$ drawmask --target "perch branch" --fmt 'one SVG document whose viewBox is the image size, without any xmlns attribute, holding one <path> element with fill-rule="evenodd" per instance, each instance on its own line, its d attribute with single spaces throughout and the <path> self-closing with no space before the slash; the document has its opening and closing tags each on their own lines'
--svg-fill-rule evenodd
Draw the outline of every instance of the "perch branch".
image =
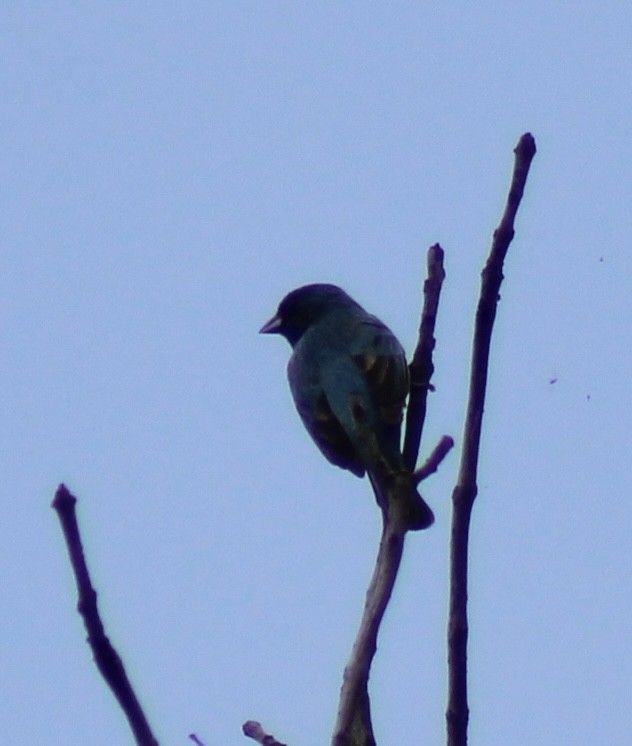
<svg viewBox="0 0 632 746">
<path fill-rule="evenodd" d="M 482 274 L 481 290 L 476 315 L 471 365 L 469 394 L 459 471 L 452 497 L 453 507 L 451 531 L 449 620 L 448 625 L 448 673 L 447 740 L 448 746 L 466 746 L 469 714 L 467 691 L 467 642 L 468 630 L 467 607 L 467 582 L 469 527 L 472 508 L 477 492 L 477 467 L 487 379 L 490 344 L 503 273 L 503 263 L 514 233 L 514 222 L 523 194 L 530 166 L 536 151 L 534 138 L 528 133 L 521 137 L 514 151 L 515 159 L 512 180 L 504 212 L 498 227 L 494 233 L 490 254 Z"/>
<path fill-rule="evenodd" d="M 373 483 L 378 503 L 383 507 L 383 530 L 373 576 L 367 593 L 364 611 L 349 663 L 345 669 L 337 719 L 332 742 L 333 746 L 375 746 L 375 740 L 372 728 L 368 684 L 371 664 L 376 651 L 379 628 L 394 587 L 403 552 L 406 530 L 395 517 L 395 511 L 385 510 L 386 502 L 377 484 Z M 445 274 L 443 268 L 443 251 L 438 244 L 427 250 L 427 278 L 424 284 L 424 299 L 418 341 L 410 367 L 411 377 L 411 391 L 408 405 L 404 451 L 405 464 L 412 472 L 417 459 L 425 416 L 427 393 L 431 388 L 430 379 L 434 370 L 432 356 L 435 343 L 434 330 L 441 287 Z M 437 469 L 440 462 L 451 448 L 451 439 L 444 438 L 421 470 L 423 475 L 417 479 L 416 483 Z"/>
<path fill-rule="evenodd" d="M 92 585 L 83 549 L 75 511 L 76 499 L 62 483 L 57 490 L 52 505 L 53 509 L 57 512 L 65 538 L 78 590 L 78 610 L 83 619 L 88 635 L 88 642 L 92 650 L 97 667 L 112 691 L 128 720 L 138 746 L 158 746 L 158 742 L 154 736 L 126 673 L 121 659 L 106 635 L 97 607 L 97 594 Z"/>
</svg>

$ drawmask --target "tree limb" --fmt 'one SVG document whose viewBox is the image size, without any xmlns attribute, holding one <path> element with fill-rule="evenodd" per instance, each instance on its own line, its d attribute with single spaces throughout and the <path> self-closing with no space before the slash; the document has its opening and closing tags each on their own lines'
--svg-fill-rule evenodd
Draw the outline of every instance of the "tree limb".
<svg viewBox="0 0 632 746">
<path fill-rule="evenodd" d="M 122 661 L 106 635 L 97 606 L 97 594 L 92 585 L 83 549 L 75 511 L 76 499 L 62 483 L 56 492 L 52 505 L 59 518 L 66 542 L 78 590 L 78 610 L 83 619 L 88 635 L 88 642 L 92 650 L 97 667 L 112 691 L 128 720 L 138 746 L 158 746 L 158 742 L 152 732 L 148 722 L 125 671 Z"/>
<path fill-rule="evenodd" d="M 470 385 L 459 472 L 452 498 L 453 505 L 450 556 L 450 587 L 448 637 L 448 664 L 449 672 L 447 718 L 447 746 L 465 746 L 467 742 L 467 730 L 469 715 L 467 692 L 467 644 L 468 630 L 467 607 L 467 581 L 469 528 L 472 508 L 477 492 L 477 469 L 488 369 L 490 344 L 503 273 L 503 263 L 514 234 L 514 222 L 523 194 L 531 163 L 536 151 L 535 142 L 531 134 L 526 133 L 520 139 L 514 151 L 515 159 L 512 180 L 503 216 L 494 234 L 490 254 L 482 274 L 481 290 L 476 316 L 470 375 Z"/>
</svg>

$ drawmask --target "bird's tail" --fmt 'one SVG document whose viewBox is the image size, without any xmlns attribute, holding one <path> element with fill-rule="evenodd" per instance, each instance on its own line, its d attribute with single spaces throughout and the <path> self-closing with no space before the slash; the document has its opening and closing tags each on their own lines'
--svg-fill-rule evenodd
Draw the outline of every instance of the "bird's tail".
<svg viewBox="0 0 632 746">
<path fill-rule="evenodd" d="M 408 472 L 392 472 L 379 479 L 373 474 L 369 474 L 370 479 L 380 507 L 409 530 L 422 530 L 431 526 L 434 521 L 434 515 L 431 509 L 417 490 L 413 482 L 412 475 Z"/>
</svg>

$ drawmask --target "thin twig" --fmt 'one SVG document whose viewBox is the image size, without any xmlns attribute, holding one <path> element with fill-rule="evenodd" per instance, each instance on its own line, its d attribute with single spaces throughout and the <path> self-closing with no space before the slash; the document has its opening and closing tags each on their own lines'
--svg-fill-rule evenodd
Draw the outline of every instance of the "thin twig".
<svg viewBox="0 0 632 746">
<path fill-rule="evenodd" d="M 205 744 L 198 737 L 195 733 L 191 733 L 193 734 L 189 734 L 189 739 L 193 741 L 196 745 L 197 746 L 205 746 Z"/>
<path fill-rule="evenodd" d="M 454 439 L 450 436 L 444 435 L 421 467 L 413 473 L 413 478 L 414 484 L 418 484 L 437 471 L 441 463 L 447 455 L 454 445 Z"/>
<path fill-rule="evenodd" d="M 469 715 L 467 691 L 467 644 L 468 630 L 467 607 L 467 582 L 469 527 L 472 508 L 477 492 L 477 467 L 487 379 L 490 343 L 503 274 L 503 263 L 514 233 L 514 221 L 523 193 L 530 166 L 536 151 L 534 138 L 528 133 L 521 137 L 514 151 L 515 157 L 513 176 L 503 216 L 494 234 L 490 254 L 482 274 L 481 290 L 476 316 L 471 366 L 469 395 L 458 479 L 452 495 L 453 506 L 450 557 L 450 589 L 448 635 L 448 653 L 449 685 L 447 713 L 447 746 L 465 746 L 467 742 L 467 730 Z"/>
<path fill-rule="evenodd" d="M 415 468 L 418 456 L 425 416 L 428 391 L 433 390 L 431 379 L 434 369 L 432 354 L 435 346 L 434 331 L 441 290 L 445 274 L 443 263 L 444 253 L 440 245 L 435 243 L 427 252 L 427 278 L 424 283 L 424 302 L 422 311 L 417 345 L 410 366 L 411 385 L 407 409 L 403 456 L 406 467 L 412 472 Z"/>
<path fill-rule="evenodd" d="M 88 642 L 92 650 L 97 667 L 112 691 L 128 720 L 138 746 L 158 746 L 158 742 L 154 736 L 126 673 L 121 659 L 107 637 L 97 607 L 97 594 L 92 585 L 83 549 L 75 511 L 76 499 L 62 483 L 57 490 L 52 505 L 59 518 L 65 538 L 78 590 L 78 610 L 83 619 L 88 635 Z"/>
<path fill-rule="evenodd" d="M 259 722 L 255 721 L 248 721 L 242 725 L 243 732 L 247 737 L 251 738 L 263 746 L 286 746 L 286 745 L 278 741 L 272 736 L 266 733 Z"/>
</svg>

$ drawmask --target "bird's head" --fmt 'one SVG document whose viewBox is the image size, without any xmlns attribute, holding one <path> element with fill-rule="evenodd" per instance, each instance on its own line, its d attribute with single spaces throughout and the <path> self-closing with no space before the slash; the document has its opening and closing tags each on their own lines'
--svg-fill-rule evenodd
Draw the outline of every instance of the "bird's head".
<svg viewBox="0 0 632 746">
<path fill-rule="evenodd" d="M 295 289 L 283 298 L 274 317 L 270 320 L 260 329 L 260 333 L 281 334 L 294 347 L 309 327 L 320 320 L 328 314 L 341 308 L 348 308 L 358 305 L 340 288 L 331 284 L 312 284 Z"/>
</svg>

